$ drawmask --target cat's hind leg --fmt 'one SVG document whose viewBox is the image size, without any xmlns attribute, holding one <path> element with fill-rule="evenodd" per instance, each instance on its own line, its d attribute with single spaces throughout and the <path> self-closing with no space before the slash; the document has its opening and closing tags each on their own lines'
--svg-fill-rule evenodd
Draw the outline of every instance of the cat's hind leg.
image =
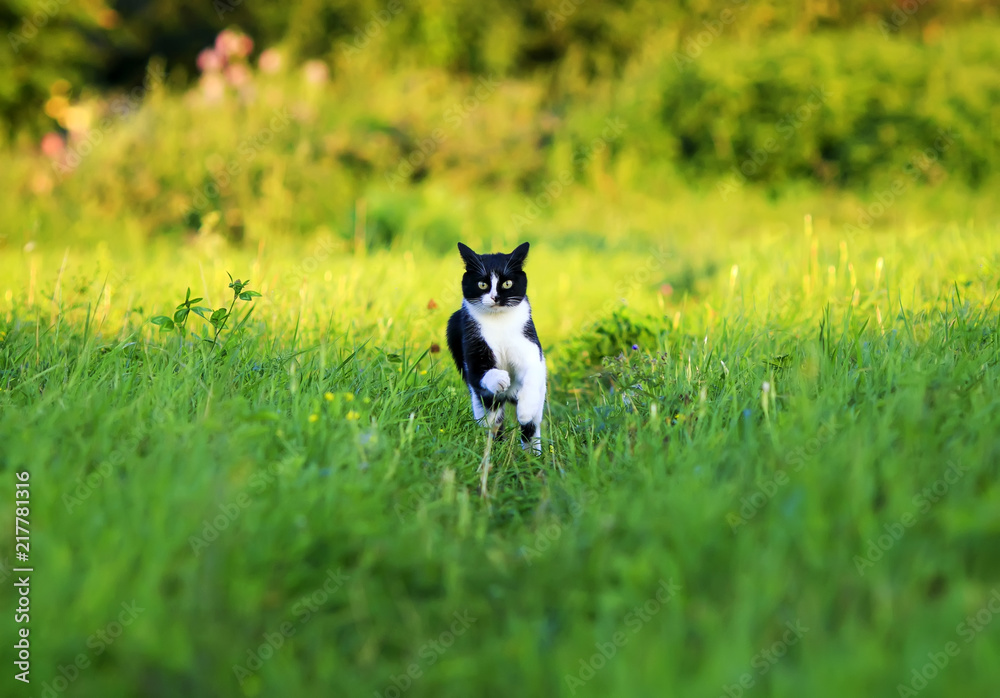
<svg viewBox="0 0 1000 698">
<path fill-rule="evenodd" d="M 480 397 L 470 385 L 469 390 L 471 398 L 471 404 L 474 418 L 477 423 L 482 423 L 486 415 L 486 410 Z"/>
<path fill-rule="evenodd" d="M 482 397 L 470 387 L 473 415 L 476 422 L 485 427 L 493 438 L 500 438 L 503 433 L 504 409 L 504 401 L 490 396 Z"/>
</svg>

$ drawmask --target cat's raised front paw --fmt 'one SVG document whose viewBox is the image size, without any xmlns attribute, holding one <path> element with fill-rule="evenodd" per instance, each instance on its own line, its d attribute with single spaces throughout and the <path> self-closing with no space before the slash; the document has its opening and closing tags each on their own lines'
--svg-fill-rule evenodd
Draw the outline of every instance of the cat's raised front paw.
<svg viewBox="0 0 1000 698">
<path fill-rule="evenodd" d="M 500 369 L 491 369 L 485 373 L 481 382 L 482 387 L 494 394 L 502 392 L 510 386 L 510 377 L 508 372 Z"/>
</svg>

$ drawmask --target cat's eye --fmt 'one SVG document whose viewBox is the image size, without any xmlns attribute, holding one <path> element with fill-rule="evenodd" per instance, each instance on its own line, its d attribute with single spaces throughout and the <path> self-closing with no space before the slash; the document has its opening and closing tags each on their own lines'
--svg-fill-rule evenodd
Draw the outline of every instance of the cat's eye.
<svg viewBox="0 0 1000 698">
<path fill-rule="evenodd" d="M 502 285 L 503 290 L 504 289 L 508 289 L 512 287 L 512 280 L 506 280 Z"/>
<path fill-rule="evenodd" d="M 478 287 L 482 290 L 486 290 L 488 288 L 488 284 L 485 282 L 482 282 L 482 281 L 478 283 Z"/>
</svg>

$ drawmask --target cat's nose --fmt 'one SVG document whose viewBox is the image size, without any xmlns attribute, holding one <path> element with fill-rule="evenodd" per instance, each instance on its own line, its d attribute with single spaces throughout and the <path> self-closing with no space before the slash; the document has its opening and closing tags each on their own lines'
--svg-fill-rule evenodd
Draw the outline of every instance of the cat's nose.
<svg viewBox="0 0 1000 698">
<path fill-rule="evenodd" d="M 497 298 L 497 295 L 495 294 L 490 294 L 490 299 L 495 302 Z"/>
</svg>

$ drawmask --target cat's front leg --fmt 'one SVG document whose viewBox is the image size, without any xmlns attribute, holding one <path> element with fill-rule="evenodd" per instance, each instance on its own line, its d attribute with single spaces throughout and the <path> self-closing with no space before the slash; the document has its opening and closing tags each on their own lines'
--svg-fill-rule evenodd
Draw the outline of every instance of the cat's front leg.
<svg viewBox="0 0 1000 698">
<path fill-rule="evenodd" d="M 526 450 L 530 448 L 536 455 L 541 455 L 541 433 L 540 429 L 544 410 L 545 390 L 544 378 L 540 383 L 536 381 L 526 380 L 518 394 L 517 403 L 517 418 L 520 425 L 522 448 Z"/>
<path fill-rule="evenodd" d="M 473 415 L 476 422 L 486 427 L 495 438 L 499 438 L 503 431 L 503 404 L 491 395 L 480 395 L 471 384 L 469 388 L 471 398 Z"/>
<path fill-rule="evenodd" d="M 477 422 L 481 422 L 487 413 L 480 397 L 472 385 L 468 386 L 471 398 L 471 402 L 474 418 Z"/>
<path fill-rule="evenodd" d="M 508 372 L 504 370 L 494 368 L 485 372 L 481 381 L 481 386 L 486 390 L 495 395 L 504 391 L 510 387 L 511 378 Z"/>
</svg>

